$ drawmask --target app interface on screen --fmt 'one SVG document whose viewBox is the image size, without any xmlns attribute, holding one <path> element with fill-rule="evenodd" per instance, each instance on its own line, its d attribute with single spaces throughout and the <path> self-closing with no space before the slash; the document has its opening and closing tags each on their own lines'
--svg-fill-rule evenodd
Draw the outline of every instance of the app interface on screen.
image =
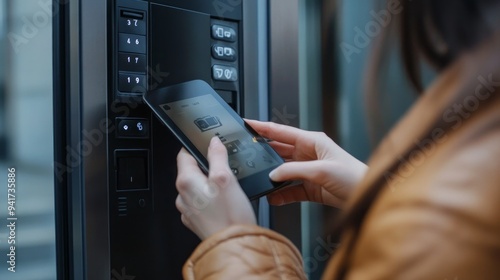
<svg viewBox="0 0 500 280">
<path fill-rule="evenodd" d="M 173 121 L 177 126 L 191 141 L 202 154 L 207 158 L 207 151 L 209 143 L 212 137 L 218 136 L 227 149 L 229 158 L 229 164 L 232 171 L 239 179 L 253 174 L 269 168 L 277 164 L 276 160 L 272 157 L 250 133 L 235 120 L 213 96 L 209 95 L 195 97 L 159 105 L 162 109 Z"/>
</svg>

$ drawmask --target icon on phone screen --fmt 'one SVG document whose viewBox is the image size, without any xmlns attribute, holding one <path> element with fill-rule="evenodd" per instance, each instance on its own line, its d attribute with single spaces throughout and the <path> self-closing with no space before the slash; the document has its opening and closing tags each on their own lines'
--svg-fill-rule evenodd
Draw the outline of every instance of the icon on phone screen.
<svg viewBox="0 0 500 280">
<path fill-rule="evenodd" d="M 205 117 L 198 118 L 194 121 L 195 125 L 203 132 L 219 127 L 223 126 L 222 125 L 219 118 L 214 116 L 203 116 Z"/>
</svg>

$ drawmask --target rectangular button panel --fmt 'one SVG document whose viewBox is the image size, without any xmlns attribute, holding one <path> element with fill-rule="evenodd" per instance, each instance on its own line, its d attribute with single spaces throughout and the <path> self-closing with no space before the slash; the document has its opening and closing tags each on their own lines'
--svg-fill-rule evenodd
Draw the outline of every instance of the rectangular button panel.
<svg viewBox="0 0 500 280">
<path fill-rule="evenodd" d="M 233 28 L 226 26 L 218 24 L 214 24 L 213 26 L 212 24 L 212 37 L 217 40 L 221 40 L 231 42 L 236 42 L 237 38 L 237 36 L 236 32 Z"/>
<path fill-rule="evenodd" d="M 146 35 L 146 23 L 144 19 L 144 12 L 140 12 L 121 10 L 121 17 L 118 19 L 119 23 L 119 32 L 124 33 L 143 35 Z"/>
<path fill-rule="evenodd" d="M 120 33 L 119 36 L 119 43 L 118 48 L 120 52 L 125 52 L 140 53 L 145 54 L 146 52 L 146 36 L 124 33 Z"/>
<path fill-rule="evenodd" d="M 149 127 L 150 127 L 148 119 L 136 118 L 116 118 L 115 122 L 118 128 L 117 133 L 118 138 L 149 138 Z"/>
<path fill-rule="evenodd" d="M 110 70 L 106 125 L 108 129 L 106 140 L 107 156 L 102 164 L 107 165 L 107 191 L 105 215 L 108 221 L 108 234 L 110 238 L 109 246 L 108 267 L 112 271 L 111 278 L 120 278 L 115 271 L 124 275 L 134 275 L 138 279 L 155 279 L 157 272 L 140 271 L 133 267 L 125 273 L 122 268 L 133 266 L 139 267 L 149 262 L 151 258 L 133 259 L 142 250 L 126 246 L 135 240 L 140 240 L 141 232 L 134 229 L 134 225 L 138 228 L 147 227 L 152 224 L 154 215 L 153 193 L 153 173 L 152 140 L 153 122 L 151 112 L 142 101 L 142 95 L 149 88 L 150 59 L 148 52 L 150 43 L 149 32 L 150 1 L 136 0 L 107 0 L 107 6 L 108 26 L 102 26 L 109 31 L 109 66 Z M 141 242 L 149 253 L 154 251 L 154 242 Z"/>
<path fill-rule="evenodd" d="M 140 95 L 147 91 L 147 71 L 148 67 L 147 48 L 147 11 L 133 7 L 129 8 L 119 7 L 116 13 L 116 24 L 117 28 L 116 47 L 116 68 L 117 94 L 123 96 L 136 95 Z"/>
<path fill-rule="evenodd" d="M 141 74 L 129 73 L 120 73 L 119 76 L 118 87 L 119 91 L 123 92 L 127 92 L 139 94 L 146 92 L 146 75 Z"/>
<path fill-rule="evenodd" d="M 236 68 L 220 65 L 214 65 L 212 69 L 213 80 L 214 79 L 220 81 L 231 81 L 233 82 L 238 80 L 238 73 Z"/>
<path fill-rule="evenodd" d="M 141 54 L 125 53 L 119 53 L 118 58 L 118 67 L 120 71 L 140 72 L 144 73 L 146 71 L 147 67 L 146 55 Z"/>
<path fill-rule="evenodd" d="M 215 91 L 228 93 L 226 102 L 238 112 L 240 104 L 240 89 L 239 87 L 240 73 L 239 69 L 241 56 L 237 55 L 240 50 L 239 45 L 239 24 L 238 22 L 216 19 L 212 19 L 210 31 L 211 32 L 212 42 L 211 46 L 212 66 L 211 72 Z"/>
<path fill-rule="evenodd" d="M 233 62 L 236 61 L 236 51 L 235 49 L 231 47 L 218 44 L 214 44 L 212 48 L 212 54 L 215 59 L 216 59 Z"/>
</svg>

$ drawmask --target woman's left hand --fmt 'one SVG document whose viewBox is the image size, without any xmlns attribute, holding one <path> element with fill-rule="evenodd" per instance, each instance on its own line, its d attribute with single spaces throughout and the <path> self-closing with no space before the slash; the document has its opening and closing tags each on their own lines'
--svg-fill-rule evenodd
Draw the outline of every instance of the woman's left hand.
<svg viewBox="0 0 500 280">
<path fill-rule="evenodd" d="M 220 230 L 235 224 L 256 224 L 256 218 L 249 200 L 244 193 L 235 177 L 229 167 L 228 160 L 227 149 L 221 142 L 218 137 L 214 137 L 211 141 L 208 150 L 209 173 L 208 177 L 201 171 L 195 159 L 184 149 L 180 151 L 177 157 L 178 173 L 176 182 L 176 186 L 179 193 L 176 200 L 176 207 L 181 213 L 181 219 L 184 225 L 194 232 L 199 238 L 203 240 Z"/>
</svg>

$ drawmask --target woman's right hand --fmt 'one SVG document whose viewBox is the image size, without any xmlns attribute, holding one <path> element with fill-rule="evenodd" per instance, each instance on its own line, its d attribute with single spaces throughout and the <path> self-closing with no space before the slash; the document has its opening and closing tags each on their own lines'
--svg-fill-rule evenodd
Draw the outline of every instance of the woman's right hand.
<svg viewBox="0 0 500 280">
<path fill-rule="evenodd" d="M 360 182 L 368 168 L 365 164 L 353 157 L 337 145 L 325 134 L 321 132 L 312 132 L 270 122 L 263 122 L 252 120 L 246 120 L 248 124 L 262 136 L 271 140 L 270 145 L 287 161 L 270 173 L 271 180 L 278 182 L 300 180 L 301 184 L 283 188 L 268 195 L 268 202 L 273 205 L 282 205 L 300 201 L 312 201 L 336 207 L 340 207 L 350 195 L 356 185 Z"/>
</svg>

